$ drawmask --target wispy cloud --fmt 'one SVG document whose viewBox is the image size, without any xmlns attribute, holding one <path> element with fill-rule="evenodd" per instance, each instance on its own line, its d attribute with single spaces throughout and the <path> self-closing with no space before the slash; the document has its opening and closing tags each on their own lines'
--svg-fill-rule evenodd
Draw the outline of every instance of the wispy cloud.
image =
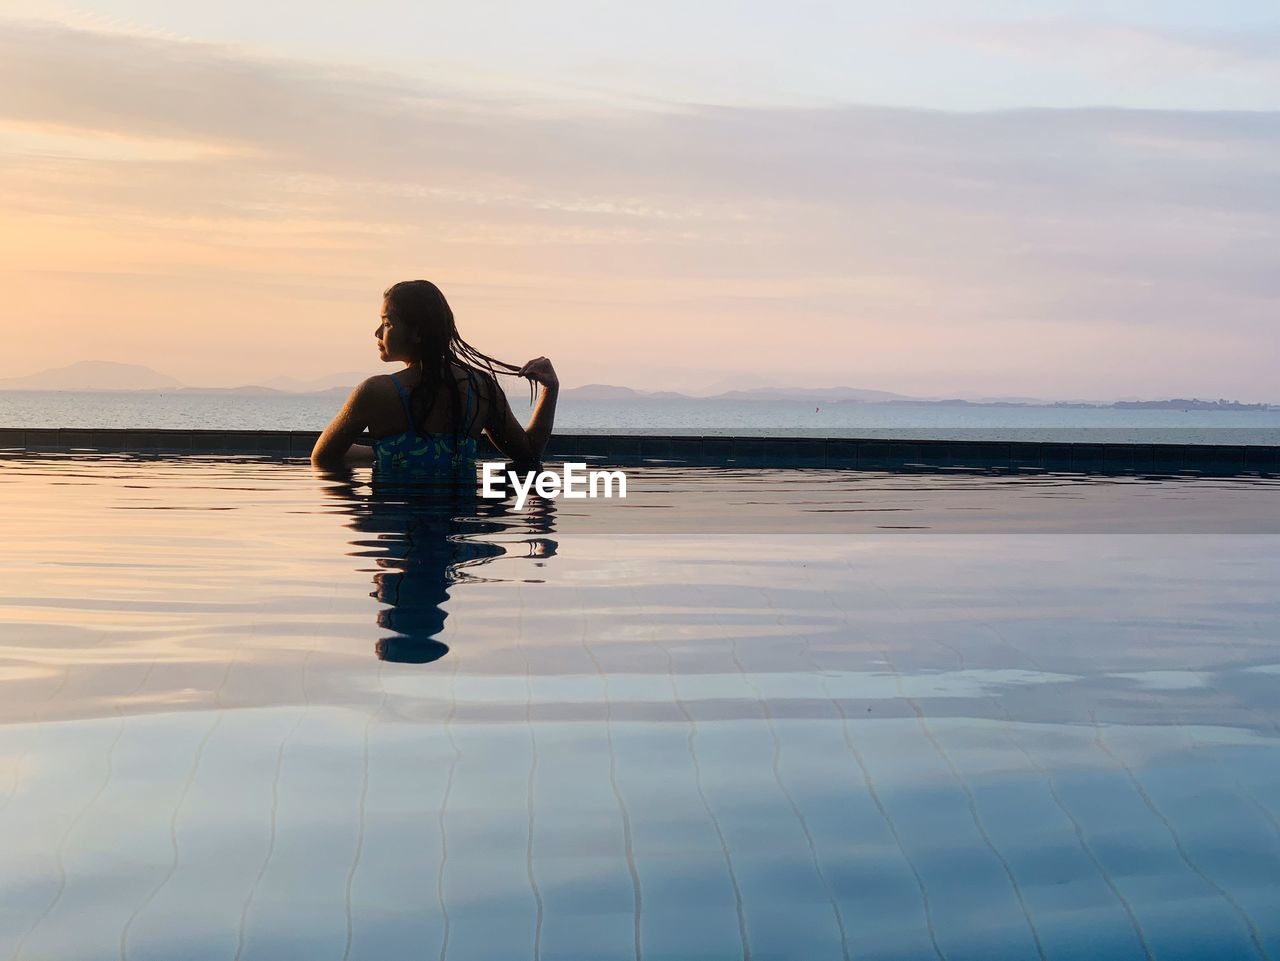
<svg viewBox="0 0 1280 961">
<path fill-rule="evenodd" d="M 1100 67 L 1126 72 L 1141 68 L 1159 70 L 1212 69 L 1227 67 L 1280 67 L 1280 25 L 1255 25 L 1233 29 L 1206 26 L 1188 27 L 1062 15 L 1033 18 L 981 21 L 955 21 L 929 28 L 933 34 L 977 45 L 995 52 L 1032 59 L 1072 57 L 1085 58 Z"/>
<path fill-rule="evenodd" d="M 1081 378 L 1165 376 L 1138 368 L 1158 357 L 1173 379 L 1237 357 L 1259 385 L 1265 369 L 1249 342 L 1271 334 L 1279 292 L 1280 191 L 1271 169 L 1280 138 L 1280 114 L 1114 110 L 1025 110 L 967 114 L 867 107 L 602 109 L 432 87 L 378 71 L 268 58 L 229 47 L 40 23 L 0 21 L 0 167 L 9 186 L 0 207 L 24 232 L 0 243 L 32 290 L 31 300 L 73 323 L 76 297 L 98 290 L 103 308 L 159 316 L 180 291 L 197 292 L 223 314 L 240 299 L 242 320 L 222 323 L 227 370 L 244 361 L 244 345 L 262 337 L 262 314 L 322 318 L 323 331 L 338 331 L 352 307 L 404 272 L 450 278 L 497 339 L 617 372 L 660 365 L 675 345 L 732 369 L 771 359 L 786 370 L 894 389 L 988 387 L 1018 392 L 1053 376 L 1067 393 Z M 35 293 L 35 277 L 80 272 L 74 294 Z M 335 343 L 307 347 L 317 373 L 348 366 Z M 1081 369 L 1108 342 L 1116 351 L 1111 372 Z"/>
</svg>

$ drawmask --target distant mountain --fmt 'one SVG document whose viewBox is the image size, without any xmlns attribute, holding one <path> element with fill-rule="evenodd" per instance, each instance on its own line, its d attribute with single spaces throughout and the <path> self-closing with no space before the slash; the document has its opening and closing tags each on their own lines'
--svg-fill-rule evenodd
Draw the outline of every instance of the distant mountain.
<svg viewBox="0 0 1280 961">
<path fill-rule="evenodd" d="M 176 379 L 145 366 L 102 361 L 81 361 L 63 367 L 53 368 L 20 377 L 0 379 L 0 389 L 13 390 L 50 390 L 105 391 L 163 389 L 181 388 L 182 384 Z"/>
<path fill-rule="evenodd" d="M 697 396 L 671 391 L 645 391 L 617 385 L 590 384 L 560 391 L 564 400 L 637 402 L 656 401 L 790 401 L 816 404 L 893 402 L 906 404 L 966 406 L 970 405 L 1225 410 L 1275 410 L 1279 405 L 1251 404 L 1227 400 L 1121 398 L 1112 402 L 1076 399 L 1052 401 L 1023 396 L 986 396 L 963 399 L 938 396 L 920 397 L 879 390 L 843 386 L 823 387 L 790 387 L 762 386 Z M 0 390 L 127 391 L 258 396 L 316 395 L 344 396 L 369 374 L 351 370 L 308 379 L 282 375 L 254 384 L 235 387 L 193 387 L 146 366 L 93 360 L 82 361 L 24 376 L 0 379 Z M 528 400 L 527 382 L 503 380 L 503 389 L 514 399 Z M 751 375 L 742 375 L 739 382 L 751 382 Z"/>
<path fill-rule="evenodd" d="M 893 401 L 913 399 L 908 396 L 886 391 L 845 387 L 813 388 L 788 388 L 766 387 L 747 390 L 738 390 L 721 393 L 707 399 L 726 400 L 800 400 L 831 403 L 845 401 Z"/>
<path fill-rule="evenodd" d="M 562 398 L 596 401 L 621 400 L 690 400 L 694 401 L 713 400 L 744 401 L 800 401 L 820 403 L 834 403 L 848 401 L 892 401 L 912 399 L 904 395 L 884 391 L 843 387 L 819 388 L 796 388 L 764 387 L 747 390 L 732 390 L 708 396 L 693 396 L 678 392 L 666 391 L 648 392 L 615 385 L 592 384 L 560 391 Z"/>
<path fill-rule="evenodd" d="M 1150 401 L 1118 401 L 1108 406 L 1125 409 L 1168 409 L 1191 410 L 1264 410 L 1271 409 L 1271 405 L 1259 403 L 1245 403 L 1225 399 L 1209 400 L 1178 398 L 1175 399 Z"/>
<path fill-rule="evenodd" d="M 205 393 L 253 395 L 265 395 L 323 393 L 346 393 L 369 375 L 361 372 L 345 372 L 309 379 L 279 376 L 260 383 L 230 387 L 185 385 L 176 378 L 142 365 L 89 360 L 18 377 L 0 378 L 0 390 L 122 391 Z"/>
<path fill-rule="evenodd" d="M 753 374 L 739 374 L 721 378 L 708 385 L 705 390 L 699 392 L 698 396 L 713 396 L 732 391 L 746 391 L 764 388 L 773 388 L 778 386 L 777 380 Z"/>
<path fill-rule="evenodd" d="M 969 403 L 977 404 L 1028 405 L 1042 405 L 1049 402 L 1039 398 L 1022 396 L 983 396 L 979 397 L 969 398 Z"/>
<path fill-rule="evenodd" d="M 590 384 L 579 387 L 563 389 L 560 393 L 560 397 L 581 400 L 636 400 L 648 398 L 653 395 L 627 387 L 599 384 Z M 522 386 L 517 383 L 517 390 Z"/>
</svg>

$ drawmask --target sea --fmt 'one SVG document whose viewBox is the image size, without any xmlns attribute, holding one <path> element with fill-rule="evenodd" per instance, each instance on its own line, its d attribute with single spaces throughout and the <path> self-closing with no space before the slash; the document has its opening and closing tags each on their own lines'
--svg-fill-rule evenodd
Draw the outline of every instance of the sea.
<svg viewBox="0 0 1280 961">
<path fill-rule="evenodd" d="M 1082 442 L 1280 445 L 1280 410 L 1221 410 L 846 402 L 817 405 L 803 401 L 682 399 L 591 400 L 561 397 L 554 425 L 557 432 L 704 435 L 917 438 Z M 245 394 L 181 392 L 0 391 L 0 428 L 323 430 L 346 399 L 339 393 L 249 395 Z M 513 410 L 523 422 L 532 414 L 526 398 L 512 397 Z"/>
</svg>

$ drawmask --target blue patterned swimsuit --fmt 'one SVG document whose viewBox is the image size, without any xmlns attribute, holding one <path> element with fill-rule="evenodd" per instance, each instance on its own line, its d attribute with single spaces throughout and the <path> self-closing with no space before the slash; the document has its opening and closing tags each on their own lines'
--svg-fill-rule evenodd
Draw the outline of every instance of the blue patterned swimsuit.
<svg viewBox="0 0 1280 961">
<path fill-rule="evenodd" d="M 477 455 L 477 443 L 474 437 L 459 437 L 456 450 L 452 434 L 420 434 L 416 430 L 408 396 L 394 373 L 391 377 L 401 400 L 410 429 L 401 433 L 373 439 L 374 471 L 410 471 L 426 473 L 446 472 L 473 465 Z M 475 394 L 468 378 L 467 397 L 463 425 L 470 425 Z"/>
</svg>

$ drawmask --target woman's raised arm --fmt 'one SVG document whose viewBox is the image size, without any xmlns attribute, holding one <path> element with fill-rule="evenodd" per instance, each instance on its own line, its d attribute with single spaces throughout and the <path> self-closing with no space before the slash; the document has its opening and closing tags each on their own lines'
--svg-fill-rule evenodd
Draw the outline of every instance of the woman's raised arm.
<svg viewBox="0 0 1280 961">
<path fill-rule="evenodd" d="M 513 462 L 530 464 L 539 462 L 552 432 L 559 387 L 558 377 L 550 361 L 543 356 L 525 363 L 519 373 L 542 386 L 533 415 L 527 426 L 522 427 L 516 419 L 504 394 L 494 381 L 494 397 L 485 431 L 496 447 Z"/>
</svg>

